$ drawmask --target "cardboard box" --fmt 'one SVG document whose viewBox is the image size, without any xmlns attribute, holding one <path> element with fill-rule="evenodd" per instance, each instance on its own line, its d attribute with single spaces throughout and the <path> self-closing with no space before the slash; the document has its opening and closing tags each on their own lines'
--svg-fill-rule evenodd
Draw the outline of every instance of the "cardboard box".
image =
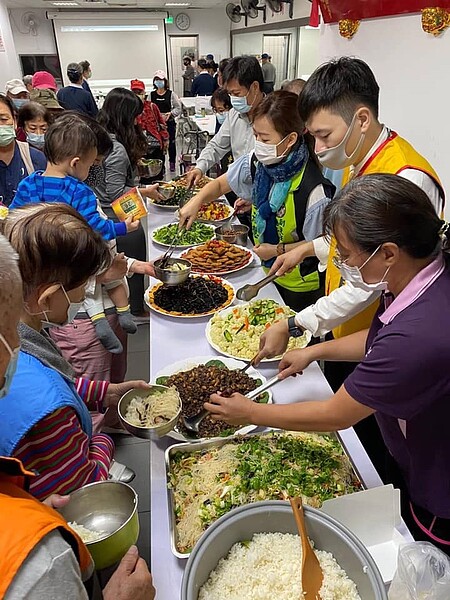
<svg viewBox="0 0 450 600">
<path fill-rule="evenodd" d="M 339 497 L 324 502 L 321 510 L 339 521 L 354 533 L 367 548 L 374 559 L 386 584 L 391 582 L 397 567 L 397 557 L 400 546 L 406 543 L 410 543 L 413 539 L 402 520 L 400 510 L 400 490 L 396 489 L 391 485 L 386 485 Z"/>
</svg>

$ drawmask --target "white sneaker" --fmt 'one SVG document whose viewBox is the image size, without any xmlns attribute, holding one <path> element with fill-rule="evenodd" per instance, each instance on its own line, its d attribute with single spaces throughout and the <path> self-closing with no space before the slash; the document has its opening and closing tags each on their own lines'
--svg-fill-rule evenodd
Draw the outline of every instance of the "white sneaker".
<svg viewBox="0 0 450 600">
<path fill-rule="evenodd" d="M 133 470 L 129 468 L 125 465 L 114 460 L 113 460 L 110 467 L 108 478 L 109 480 L 118 481 L 125 483 L 129 483 L 135 478 L 136 474 Z"/>
</svg>

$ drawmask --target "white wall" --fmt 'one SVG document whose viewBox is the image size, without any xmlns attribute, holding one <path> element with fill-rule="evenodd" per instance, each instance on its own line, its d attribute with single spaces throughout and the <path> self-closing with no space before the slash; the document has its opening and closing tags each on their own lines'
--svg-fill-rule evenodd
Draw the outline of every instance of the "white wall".
<svg viewBox="0 0 450 600">
<path fill-rule="evenodd" d="M 176 27 L 175 23 L 166 25 L 166 29 L 167 35 L 183 35 L 188 36 L 195 35 L 199 35 L 199 55 L 204 56 L 210 53 L 214 55 L 216 62 L 223 58 L 229 57 L 230 49 L 230 22 L 222 8 L 216 9 L 184 9 L 175 11 L 169 10 L 174 19 L 179 12 L 185 13 L 189 15 L 191 23 L 189 29 L 185 31 L 181 31 Z"/>
<path fill-rule="evenodd" d="M 297 77 L 310 76 L 320 63 L 320 54 L 319 50 L 320 40 L 320 29 L 310 29 L 306 27 L 299 28 L 300 34 L 300 44 L 297 68 Z"/>
<path fill-rule="evenodd" d="M 11 79 L 16 78 L 21 76 L 21 71 L 15 48 L 13 36 L 8 15 L 8 12 L 3 0 L 0 0 L 0 30 L 4 47 L 4 51 L 0 53 L 0 92 L 4 92 L 6 82 Z"/>
<path fill-rule="evenodd" d="M 53 31 L 52 22 L 46 19 L 46 11 L 37 9 L 10 9 L 10 20 L 13 33 L 15 46 L 17 54 L 56 54 L 57 50 Z M 31 34 L 22 23 L 22 18 L 24 14 L 29 12 L 33 13 L 36 18 L 36 35 Z"/>
<path fill-rule="evenodd" d="M 448 77 L 450 62 L 450 30 L 436 38 L 422 31 L 420 14 L 409 15 L 363 21 L 353 39 L 349 41 L 339 35 L 337 24 L 323 26 L 320 37 L 320 53 L 322 62 L 336 56 L 347 55 L 356 56 L 366 61 L 373 70 L 380 86 L 380 119 L 413 144 L 415 148 L 427 158 L 439 174 L 448 195 L 450 194 L 450 172 L 449 168 L 450 154 L 450 124 L 449 113 L 450 82 Z M 450 198 L 448 196 L 446 214 L 450 217 Z"/>
</svg>

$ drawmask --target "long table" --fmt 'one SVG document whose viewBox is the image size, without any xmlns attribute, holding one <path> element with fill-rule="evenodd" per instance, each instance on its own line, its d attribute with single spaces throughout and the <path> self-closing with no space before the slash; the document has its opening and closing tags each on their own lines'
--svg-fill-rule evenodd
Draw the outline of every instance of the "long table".
<svg viewBox="0 0 450 600">
<path fill-rule="evenodd" d="M 151 567 L 157 592 L 158 600 L 178 600 L 183 572 L 186 562 L 173 556 L 170 549 L 170 541 L 166 479 L 164 455 L 165 449 L 176 442 L 167 437 L 153 444 L 151 456 Z M 205 328 L 208 318 L 199 318 L 188 320 L 176 319 L 152 312 L 150 320 L 150 371 L 152 380 L 161 369 L 174 362 L 196 356 L 215 355 L 216 353 L 209 345 L 205 337 Z M 332 392 L 317 363 L 309 365 L 301 377 L 287 379 L 279 383 L 273 390 L 273 399 L 275 403 L 286 404 L 300 401 L 329 399 Z M 343 443 L 364 484 L 368 488 L 383 485 L 379 477 L 353 429 L 349 429 L 339 432 Z M 150 205 L 148 220 L 148 239 L 150 259 L 153 260 L 163 253 L 164 248 L 151 241 L 151 233 L 155 228 L 175 220 L 172 212 Z M 253 265 L 226 277 L 237 289 L 246 283 L 253 283 L 265 276 L 257 259 Z M 274 285 L 270 284 L 260 291 L 258 298 L 269 298 L 280 301 L 281 299 Z M 266 378 L 274 376 L 277 372 L 277 363 L 264 363 L 259 368 Z"/>
</svg>

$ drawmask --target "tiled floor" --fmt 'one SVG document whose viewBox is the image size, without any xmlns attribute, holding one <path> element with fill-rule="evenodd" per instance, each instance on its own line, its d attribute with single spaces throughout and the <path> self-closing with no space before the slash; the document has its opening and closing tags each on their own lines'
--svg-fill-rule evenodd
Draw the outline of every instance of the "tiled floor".
<svg viewBox="0 0 450 600">
<path fill-rule="evenodd" d="M 117 461 L 125 464 L 136 472 L 136 477 L 131 484 L 138 494 L 139 502 L 140 535 L 138 545 L 141 556 L 150 564 L 150 478 L 151 442 L 143 440 L 127 435 L 116 434 L 112 436 L 116 445 L 116 452 L 115 457 Z M 139 325 L 137 334 L 128 337 L 128 369 L 126 379 L 142 379 L 149 382 L 149 325 Z"/>
</svg>

